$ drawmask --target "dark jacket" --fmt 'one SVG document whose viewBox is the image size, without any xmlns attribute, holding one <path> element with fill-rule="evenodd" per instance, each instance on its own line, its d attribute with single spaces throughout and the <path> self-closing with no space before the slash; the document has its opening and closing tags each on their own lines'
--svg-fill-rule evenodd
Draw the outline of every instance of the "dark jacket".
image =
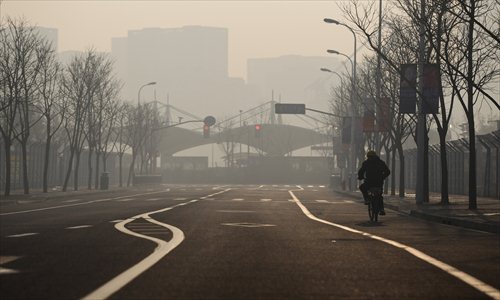
<svg viewBox="0 0 500 300">
<path fill-rule="evenodd" d="M 369 186 L 382 187 L 383 185 L 384 179 L 390 175 L 390 171 L 385 162 L 381 160 L 378 156 L 369 157 L 369 158 L 363 162 L 362 166 L 358 172 L 358 179 L 360 180 L 365 179 L 365 181 Z"/>
</svg>

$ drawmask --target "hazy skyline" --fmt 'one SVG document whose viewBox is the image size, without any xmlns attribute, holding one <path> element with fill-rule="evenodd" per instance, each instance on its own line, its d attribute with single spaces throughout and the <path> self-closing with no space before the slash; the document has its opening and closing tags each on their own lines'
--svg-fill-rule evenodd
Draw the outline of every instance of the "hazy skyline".
<svg viewBox="0 0 500 300">
<path fill-rule="evenodd" d="M 352 34 L 344 28 L 324 23 L 323 18 L 328 17 L 343 20 L 335 1 L 160 1 L 19 1 L 3 0 L 1 6 L 1 16 L 24 17 L 33 25 L 58 28 L 59 32 L 59 51 L 75 50 L 80 51 L 93 47 L 100 51 L 111 52 L 111 38 L 127 36 L 127 31 L 152 27 L 169 28 L 196 25 L 228 28 L 229 40 L 229 76 L 246 78 L 246 67 L 247 59 L 255 58 L 276 57 L 289 54 L 327 57 L 326 49 L 335 49 L 350 55 L 353 51 Z"/>
</svg>

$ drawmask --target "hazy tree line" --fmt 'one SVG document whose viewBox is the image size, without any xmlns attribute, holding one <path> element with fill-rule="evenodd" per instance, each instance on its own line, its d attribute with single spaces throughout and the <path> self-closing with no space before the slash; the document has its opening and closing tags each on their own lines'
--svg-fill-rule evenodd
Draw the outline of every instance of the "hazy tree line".
<svg viewBox="0 0 500 300">
<path fill-rule="evenodd" d="M 376 77 L 381 79 L 381 98 L 390 97 L 390 119 L 391 125 L 388 131 L 380 133 L 380 141 L 377 151 L 384 150 L 393 172 L 391 194 L 395 194 L 395 176 L 399 176 L 399 196 L 403 197 L 405 193 L 404 162 L 403 144 L 409 138 L 414 138 L 416 143 L 416 114 L 399 114 L 399 91 L 401 76 L 400 64 L 418 63 L 419 59 L 419 32 L 420 24 L 424 23 L 425 56 L 422 61 L 439 65 L 441 80 L 439 98 L 439 113 L 427 115 L 427 128 L 435 126 L 439 135 L 441 163 L 441 198 L 443 204 L 449 204 L 448 185 L 447 148 L 446 139 L 451 117 L 456 110 L 463 110 L 467 118 L 468 126 L 469 160 L 469 207 L 473 209 L 477 208 L 476 181 L 475 111 L 481 106 L 487 105 L 496 112 L 500 109 L 499 102 L 491 93 L 493 84 L 498 81 L 500 73 L 500 24 L 498 18 L 500 14 L 500 0 L 459 0 L 455 1 L 439 0 L 428 0 L 423 15 L 421 9 L 421 0 L 399 0 L 387 2 L 383 10 L 381 44 L 378 43 L 379 9 L 379 1 L 366 1 L 352 0 L 338 5 L 349 25 L 371 50 L 358 65 L 358 73 L 355 91 L 351 89 L 349 71 L 338 74 L 342 79 L 342 84 L 332 90 L 331 110 L 341 115 L 349 115 L 350 94 L 356 92 L 356 114 L 361 117 L 367 104 L 363 99 L 377 102 Z M 357 157 L 361 162 L 366 148 L 375 149 L 375 134 L 365 134 L 364 147 L 359 147 Z M 396 156 L 400 164 L 399 175 L 394 174 Z M 341 127 L 342 119 L 334 119 L 335 126 Z M 377 72 L 377 54 L 380 58 L 380 73 Z"/>
<path fill-rule="evenodd" d="M 61 190 L 66 191 L 73 175 L 73 189 L 78 190 L 78 179 L 81 155 L 84 150 L 89 154 L 87 188 L 99 188 L 99 173 L 107 171 L 106 161 L 111 152 L 115 152 L 119 159 L 119 186 L 123 185 L 122 162 L 125 152 L 132 150 L 132 162 L 128 175 L 127 184 L 130 184 L 135 168 L 136 156 L 141 158 L 140 171 L 144 168 L 144 163 L 149 161 L 151 166 L 154 149 L 145 147 L 146 140 L 152 141 L 153 124 L 151 116 L 158 114 L 150 105 L 133 106 L 120 100 L 118 95 L 122 85 L 114 74 L 112 60 L 106 55 L 90 49 L 72 58 L 69 63 L 63 64 L 59 61 L 53 45 L 46 39 L 38 35 L 36 29 L 26 21 L 7 18 L 0 26 L 0 130 L 3 156 L 1 163 L 5 165 L 4 196 L 11 194 L 11 147 L 20 146 L 22 155 L 21 159 L 24 194 L 30 193 L 30 184 L 28 178 L 28 145 L 33 142 L 44 142 L 45 152 L 43 176 L 43 193 L 48 191 L 47 175 L 49 165 L 56 162 L 50 161 L 49 152 L 54 145 L 58 145 L 60 153 L 64 153 L 68 162 Z"/>
</svg>

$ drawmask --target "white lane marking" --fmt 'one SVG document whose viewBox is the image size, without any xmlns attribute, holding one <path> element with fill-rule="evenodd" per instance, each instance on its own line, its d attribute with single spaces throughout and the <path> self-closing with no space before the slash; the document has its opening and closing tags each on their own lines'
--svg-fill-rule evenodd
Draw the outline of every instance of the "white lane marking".
<svg viewBox="0 0 500 300">
<path fill-rule="evenodd" d="M 0 275 L 8 274 L 12 274 L 20 272 L 12 269 L 9 269 L 1 267 L 0 268 Z"/>
<path fill-rule="evenodd" d="M 7 236 L 8 238 L 12 238 L 23 237 L 35 235 L 40 234 L 38 233 L 24 233 L 22 234 L 18 234 Z"/>
<path fill-rule="evenodd" d="M 118 223 L 124 221 L 120 219 L 121 220 L 113 220 L 109 222 L 111 223 Z"/>
<path fill-rule="evenodd" d="M 68 203 L 75 202 L 83 200 L 84 199 L 70 199 L 72 200 L 61 201 L 64 203 Z"/>
<path fill-rule="evenodd" d="M 186 198 L 175 198 L 172 200 L 177 201 L 183 201 L 188 199 Z"/>
<path fill-rule="evenodd" d="M 6 264 L 12 261 L 16 260 L 20 258 L 20 256 L 0 256 L 0 266 L 4 264 Z M 11 269 L 0 267 L 0 275 L 18 273 L 19 271 L 12 269 Z"/>
<path fill-rule="evenodd" d="M 35 209 L 21 211 L 4 213 L 0 213 L 0 216 L 19 214 L 34 212 L 49 210 L 68 207 L 84 205 L 108 201 L 133 197 L 148 195 L 153 194 L 162 193 L 165 191 L 158 191 L 154 192 L 144 193 L 139 194 L 122 196 L 111 198 L 109 198 L 93 200 L 87 202 L 83 202 L 71 204 L 55 206 L 51 207 Z"/>
<path fill-rule="evenodd" d="M 255 211 L 238 210 L 216 210 L 216 212 L 227 213 L 255 213 Z"/>
<path fill-rule="evenodd" d="M 406 251 L 416 257 L 440 269 L 466 283 L 494 299 L 500 300 L 500 291 L 494 287 L 489 285 L 470 275 L 453 267 L 426 254 L 414 248 L 398 242 L 378 236 L 342 225 L 324 220 L 316 217 L 305 207 L 292 191 L 288 192 L 302 211 L 307 217 L 315 221 L 336 227 L 350 232 L 359 234 L 388 244 Z"/>
<path fill-rule="evenodd" d="M 313 188 L 315 186 L 311 185 L 306 186 L 309 188 Z"/>
<path fill-rule="evenodd" d="M 136 200 L 136 199 L 131 198 L 128 198 L 124 199 L 120 199 L 115 201 L 122 202 L 126 202 Z"/>
<path fill-rule="evenodd" d="M 272 199 L 260 199 L 261 202 L 268 202 L 272 201 Z"/>
<path fill-rule="evenodd" d="M 146 199 L 146 201 L 157 201 L 163 199 L 161 198 L 153 198 L 149 199 Z"/>
<path fill-rule="evenodd" d="M 107 298 L 122 288 L 156 263 L 162 258 L 178 246 L 184 239 L 184 233 L 179 229 L 171 225 L 160 222 L 150 217 L 150 215 L 170 210 L 181 205 L 183 203 L 170 207 L 142 214 L 133 217 L 116 224 L 115 225 L 116 229 L 126 234 L 149 240 L 154 242 L 158 245 L 151 254 L 130 268 L 123 272 L 83 298 L 84 300 L 105 299 Z M 134 232 L 126 228 L 127 224 L 134 221 L 139 218 L 142 218 L 150 222 L 169 229 L 173 235 L 171 240 L 167 242 L 163 240 Z M 228 189 L 209 195 L 209 197 L 229 191 L 231 189 Z M 189 201 L 193 203 L 197 201 Z"/>
<path fill-rule="evenodd" d="M 325 186 L 323 185 L 318 186 L 321 188 L 325 188 Z"/>
<path fill-rule="evenodd" d="M 316 202 L 321 203 L 329 203 L 329 201 L 325 200 L 315 200 Z"/>
<path fill-rule="evenodd" d="M 232 199 L 232 201 L 244 201 L 244 199 L 240 198 L 236 198 Z"/>
<path fill-rule="evenodd" d="M 248 223 L 244 222 L 242 223 L 222 223 L 220 224 L 226 226 L 243 227 L 250 228 L 267 227 L 272 227 L 277 225 L 271 224 L 266 224 L 252 223 Z"/>
<path fill-rule="evenodd" d="M 92 225 L 78 225 L 80 226 L 75 226 L 64 228 L 67 229 L 78 229 L 92 227 Z"/>
</svg>

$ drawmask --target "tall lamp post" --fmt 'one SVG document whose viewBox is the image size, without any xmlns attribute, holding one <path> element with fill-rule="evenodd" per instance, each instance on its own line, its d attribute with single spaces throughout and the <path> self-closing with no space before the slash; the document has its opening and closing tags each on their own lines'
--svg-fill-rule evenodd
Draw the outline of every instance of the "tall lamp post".
<svg viewBox="0 0 500 300">
<path fill-rule="evenodd" d="M 351 119 L 350 142 L 351 147 L 348 155 L 350 156 L 349 163 L 350 163 L 349 170 L 348 182 L 349 190 L 353 191 L 355 186 L 353 176 L 355 176 L 357 169 L 356 170 L 357 149 L 355 139 L 356 124 L 357 122 L 355 104 L 356 99 L 355 84 L 356 79 L 354 73 L 355 75 L 355 65 L 349 56 L 348 56 L 335 50 L 328 49 L 327 52 L 333 54 L 340 55 L 346 57 L 350 61 L 352 69 L 352 80 L 351 103 L 350 107 L 351 111 Z"/>
<path fill-rule="evenodd" d="M 353 80 L 352 85 L 353 90 L 352 93 L 352 102 L 351 104 L 353 116 L 352 114 L 351 135 L 351 142 L 352 148 L 351 155 L 353 156 L 353 160 L 351 162 L 351 177 L 349 177 L 349 186 L 351 190 L 353 179 L 351 178 L 353 174 L 355 174 L 357 152 L 356 151 L 356 144 L 354 140 L 356 120 L 355 116 L 354 101 L 356 98 L 355 94 L 356 74 L 356 68 L 357 46 L 357 40 L 356 35 L 353 29 L 349 26 L 343 23 L 333 19 L 329 18 L 325 18 L 324 22 L 331 24 L 340 25 L 345 27 L 350 30 L 353 35 L 354 41 L 354 62 L 351 61 L 352 65 L 352 76 Z M 330 53 L 344 55 L 336 51 L 334 52 L 328 52 Z M 346 57 L 348 57 L 350 61 L 350 59 L 347 55 Z"/>
<path fill-rule="evenodd" d="M 150 82 L 148 83 L 147 83 L 141 86 L 138 91 L 138 107 L 140 104 L 140 95 L 141 91 L 145 86 L 156 85 L 156 82 Z"/>
<path fill-rule="evenodd" d="M 341 75 L 337 72 L 323 67 L 319 69 L 324 72 L 332 73 L 338 76 L 341 82 L 341 99 L 344 99 L 343 94 L 343 79 Z M 335 134 L 337 127 L 333 126 L 332 131 L 332 158 L 336 157 L 335 156 Z M 343 174 L 342 169 L 341 167 L 341 178 L 343 178 Z M 335 165 L 335 164 L 333 161 L 333 165 Z"/>
</svg>

